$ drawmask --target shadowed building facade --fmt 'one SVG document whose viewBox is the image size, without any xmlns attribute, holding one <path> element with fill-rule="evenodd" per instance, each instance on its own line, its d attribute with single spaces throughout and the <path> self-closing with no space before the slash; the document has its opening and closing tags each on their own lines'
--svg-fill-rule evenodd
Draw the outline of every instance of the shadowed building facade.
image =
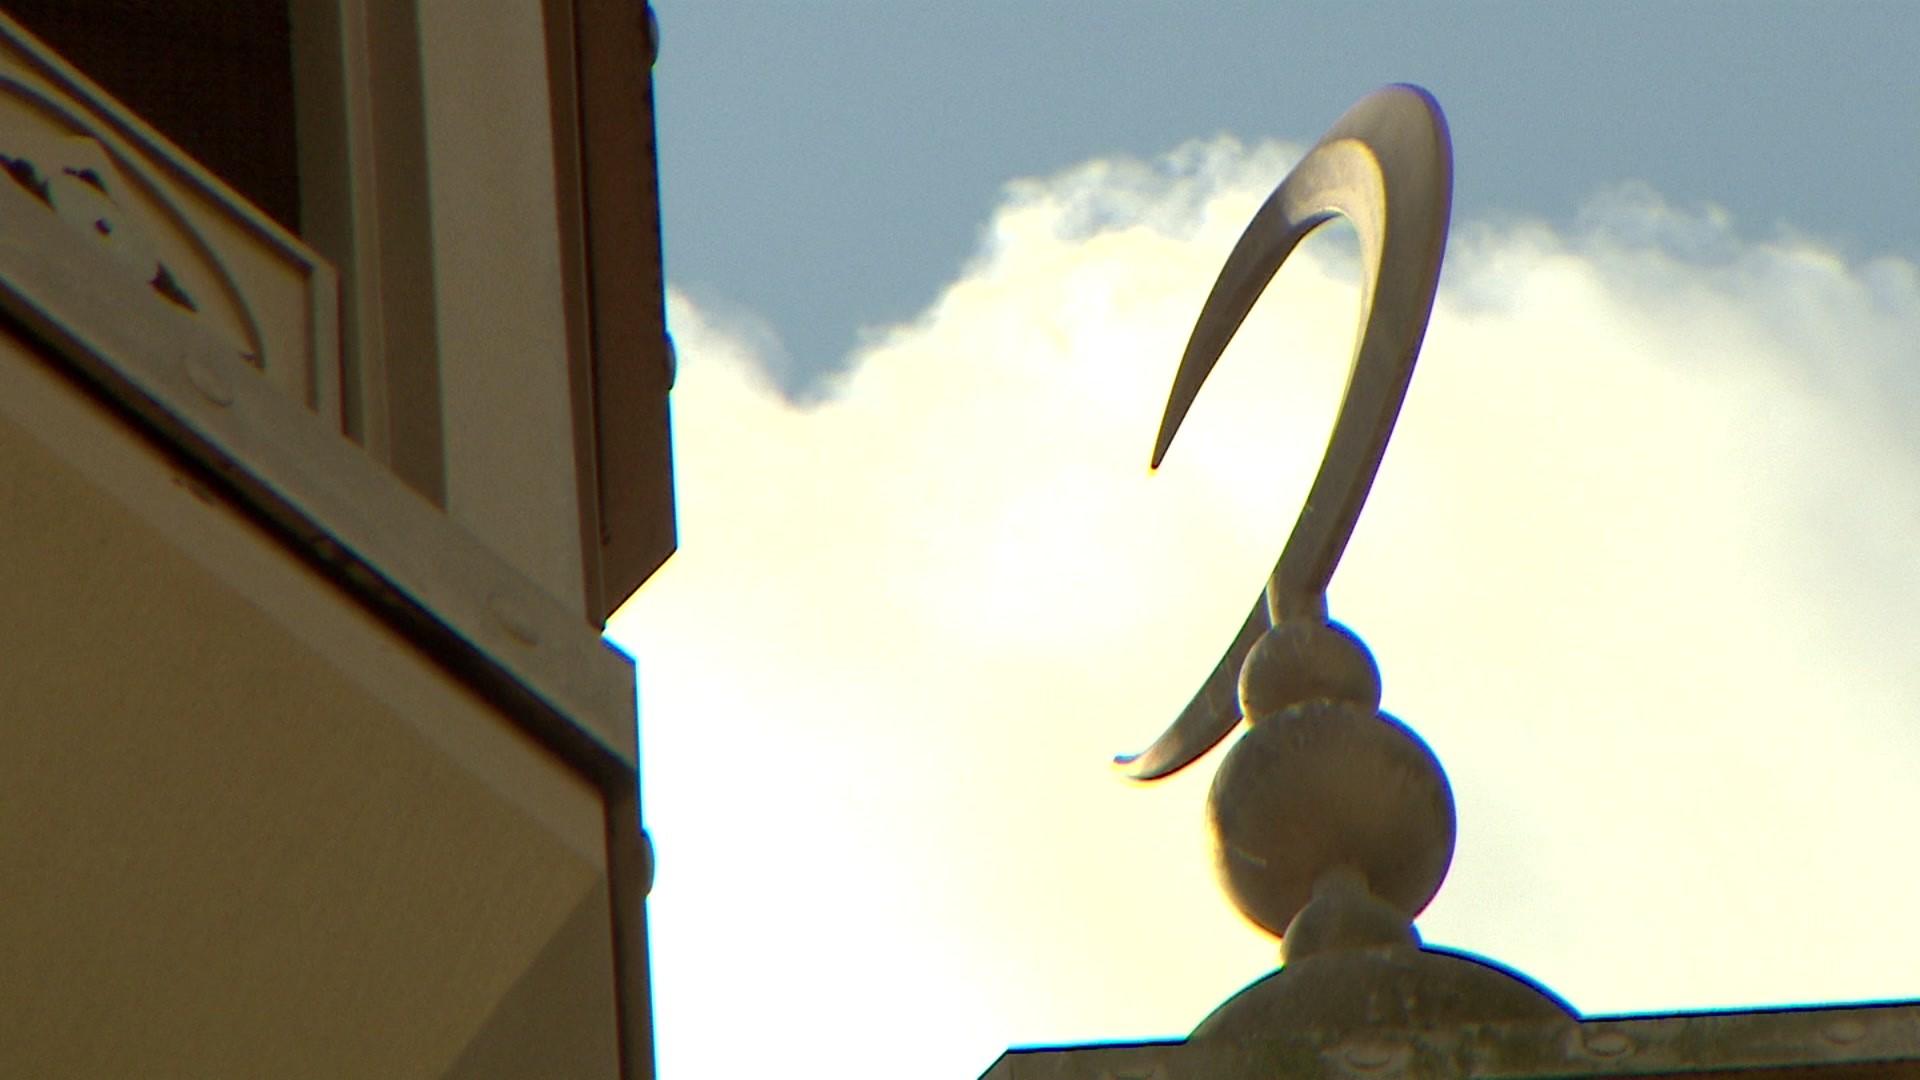
<svg viewBox="0 0 1920 1080">
<path fill-rule="evenodd" d="M 6 0 L 0 7 L 0 543 L 0 869 L 7 881 L 0 917 L 0 1076 L 649 1077 L 653 1074 L 644 904 L 652 863 L 640 822 L 633 662 L 601 641 L 604 620 L 674 549 L 666 400 L 673 364 L 664 328 L 650 77 L 655 35 L 646 5 L 625 0 L 550 0 L 476 6 L 450 0 L 297 0 L 293 4 Z"/>
</svg>

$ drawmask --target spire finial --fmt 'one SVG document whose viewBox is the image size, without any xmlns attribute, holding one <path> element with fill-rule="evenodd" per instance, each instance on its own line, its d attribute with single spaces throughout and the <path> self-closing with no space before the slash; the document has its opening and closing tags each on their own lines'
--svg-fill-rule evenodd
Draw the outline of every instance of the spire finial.
<svg viewBox="0 0 1920 1080">
<path fill-rule="evenodd" d="M 1209 372 L 1280 265 L 1310 231 L 1339 214 L 1352 220 L 1360 237 L 1366 269 L 1360 332 L 1350 381 L 1318 475 L 1264 593 L 1230 650 L 1186 711 L 1146 753 L 1120 760 L 1136 779 L 1154 779 L 1178 771 L 1224 737 L 1244 715 L 1254 728 L 1224 759 L 1208 800 L 1223 886 L 1245 915 L 1277 936 L 1312 939 L 1315 944 L 1417 942 L 1409 923 L 1436 893 L 1452 855 L 1455 823 L 1451 793 L 1437 760 L 1415 733 L 1379 710 L 1379 671 L 1361 640 L 1327 617 L 1325 592 L 1375 476 L 1406 391 L 1437 288 L 1451 202 L 1451 148 L 1444 119 L 1434 99 L 1418 88 L 1396 85 L 1371 94 L 1347 112 L 1284 179 L 1257 213 L 1228 259 L 1196 322 L 1173 386 L 1152 458 L 1157 467 Z"/>
<path fill-rule="evenodd" d="M 1450 138 L 1438 104 L 1422 89 L 1398 84 L 1366 96 L 1335 123 L 1261 206 L 1228 258 L 1198 318 L 1174 381 L 1151 461 L 1158 466 L 1206 377 L 1275 273 L 1307 233 L 1336 216 L 1348 217 L 1360 236 L 1364 265 L 1361 329 L 1348 386 L 1320 468 L 1264 593 L 1226 654 L 1186 711 L 1143 753 L 1117 760 L 1134 779 L 1155 780 L 1184 768 L 1230 732 L 1242 714 L 1232 693 L 1246 656 L 1265 630 L 1293 617 L 1326 619 L 1325 592 L 1359 515 L 1393 429 L 1426 327 L 1438 282 L 1451 204 L 1452 166 Z"/>
</svg>

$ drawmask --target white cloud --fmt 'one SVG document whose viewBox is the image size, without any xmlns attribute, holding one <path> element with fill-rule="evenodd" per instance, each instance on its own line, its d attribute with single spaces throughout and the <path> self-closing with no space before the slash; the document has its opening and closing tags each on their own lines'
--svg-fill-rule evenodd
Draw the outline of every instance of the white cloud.
<svg viewBox="0 0 1920 1080">
<path fill-rule="evenodd" d="M 1281 274 L 1221 365 L 1159 476 L 1144 467 L 1173 364 L 1221 258 L 1296 150 L 1212 140 L 1152 162 L 1106 161 L 1010 187 L 973 264 L 916 322 L 879 332 L 830 400 L 794 409 L 760 378 L 751 336 L 676 293 L 670 309 L 683 367 L 674 402 L 683 548 L 616 620 L 614 634 L 640 657 L 648 815 L 662 859 L 652 925 L 662 1068 L 676 1078 L 786 1071 L 854 1076 L 977 1075 L 1006 1043 L 1176 1035 L 1273 961 L 1273 945 L 1241 923 L 1211 885 L 1200 809 L 1213 758 L 1162 787 L 1129 787 L 1103 761 L 1156 735 L 1219 656 L 1277 554 L 1335 413 L 1358 311 L 1349 236 L 1326 229 Z M 1920 277 L 1909 263 L 1845 264 L 1804 238 L 1742 243 L 1717 210 L 1679 210 L 1641 187 L 1598 200 L 1572 229 L 1461 222 L 1399 432 L 1331 596 L 1333 610 L 1376 648 L 1391 709 L 1428 737 L 1451 774 L 1462 816 L 1459 855 L 1422 931 L 1525 970 L 1591 1012 L 1920 995 L 1920 882 L 1908 823 L 1920 819 L 1920 447 L 1910 432 L 1920 401 Z"/>
</svg>

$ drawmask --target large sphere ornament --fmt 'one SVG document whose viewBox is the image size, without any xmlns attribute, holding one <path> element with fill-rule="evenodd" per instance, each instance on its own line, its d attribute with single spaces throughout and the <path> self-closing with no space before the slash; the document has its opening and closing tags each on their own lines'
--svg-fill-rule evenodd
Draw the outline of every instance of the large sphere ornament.
<svg viewBox="0 0 1920 1080">
<path fill-rule="evenodd" d="M 1343 865 L 1359 871 L 1369 891 L 1412 920 L 1432 900 L 1445 876 L 1455 844 L 1455 810 L 1449 786 L 1436 757 L 1416 734 L 1393 718 L 1360 704 L 1319 698 L 1261 719 L 1225 756 L 1208 795 L 1208 815 L 1216 846 L 1216 865 L 1225 891 L 1248 918 L 1279 938 L 1312 897 L 1317 880 Z"/>
<path fill-rule="evenodd" d="M 1347 627 L 1313 618 L 1291 618 L 1267 630 L 1248 653 L 1239 673 L 1238 694 L 1243 715 L 1255 722 L 1294 705 L 1319 698 L 1359 703 L 1377 709 L 1382 693 L 1380 674 L 1368 648 Z"/>
</svg>

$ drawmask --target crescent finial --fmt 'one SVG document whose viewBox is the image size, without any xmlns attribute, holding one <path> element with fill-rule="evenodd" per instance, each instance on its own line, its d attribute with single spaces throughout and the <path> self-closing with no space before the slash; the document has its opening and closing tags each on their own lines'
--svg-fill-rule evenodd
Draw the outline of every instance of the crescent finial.
<svg viewBox="0 0 1920 1080">
<path fill-rule="evenodd" d="M 1306 235 L 1336 215 L 1348 217 L 1359 235 L 1363 259 L 1361 327 L 1348 385 L 1318 473 L 1264 592 L 1222 660 L 1174 723 L 1144 752 L 1115 760 L 1135 780 L 1156 780 L 1187 766 L 1227 735 L 1241 718 L 1236 682 L 1245 657 L 1267 627 L 1290 616 L 1325 616 L 1325 590 L 1349 539 L 1397 419 L 1434 301 L 1450 215 L 1452 180 L 1451 145 L 1444 117 L 1432 96 L 1416 86 L 1396 85 L 1371 93 L 1346 112 L 1280 183 L 1254 217 L 1228 258 L 1198 317 L 1173 384 L 1150 463 L 1157 469 L 1205 379 L 1274 274 Z"/>
</svg>

